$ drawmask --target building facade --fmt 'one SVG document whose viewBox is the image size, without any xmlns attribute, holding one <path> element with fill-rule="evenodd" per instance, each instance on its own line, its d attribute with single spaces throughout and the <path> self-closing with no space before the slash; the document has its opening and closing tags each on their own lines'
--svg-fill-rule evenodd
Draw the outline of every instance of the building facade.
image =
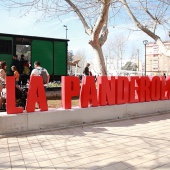
<svg viewBox="0 0 170 170">
<path fill-rule="evenodd" d="M 165 73 L 166 75 L 170 75 L 170 56 L 166 56 L 162 54 L 159 54 L 159 48 L 157 44 L 155 43 L 153 43 L 149 42 L 146 46 L 146 75 L 150 76 L 154 76 L 158 75 L 160 76 L 164 74 Z M 163 43 L 167 46 L 166 47 L 170 49 L 170 42 L 165 42 Z"/>
</svg>

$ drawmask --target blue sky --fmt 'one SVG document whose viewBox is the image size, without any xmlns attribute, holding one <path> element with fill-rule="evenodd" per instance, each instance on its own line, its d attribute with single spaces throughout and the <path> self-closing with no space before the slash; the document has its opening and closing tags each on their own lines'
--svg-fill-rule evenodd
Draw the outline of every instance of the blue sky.
<svg viewBox="0 0 170 170">
<path fill-rule="evenodd" d="M 73 53 L 77 53 L 75 51 L 82 50 L 86 51 L 87 59 L 87 60 L 91 60 L 92 57 L 93 59 L 93 51 L 91 47 L 88 43 L 90 37 L 86 34 L 80 21 L 75 17 L 68 17 L 62 20 L 62 22 L 57 19 L 57 18 L 47 22 L 43 21 L 39 22 L 36 21 L 39 17 L 37 13 L 30 13 L 30 14 L 26 16 L 20 17 L 20 15 L 16 13 L 10 13 L 6 11 L 0 10 L 0 18 L 1 24 L 0 29 L 0 33 L 6 33 L 22 35 L 27 35 L 44 37 L 48 37 L 65 39 L 66 37 L 66 28 L 62 26 L 66 24 L 68 29 L 67 34 L 67 38 L 70 40 L 69 43 L 68 49 L 73 51 Z M 114 26 L 109 26 L 109 34 L 108 39 L 112 39 L 115 35 L 124 35 L 128 37 L 127 42 L 127 47 L 126 51 L 125 58 L 129 58 L 133 48 L 138 49 L 139 49 L 140 60 L 143 60 L 144 56 L 144 49 L 143 40 L 146 39 L 150 41 L 154 41 L 142 32 L 136 32 L 130 33 L 127 29 L 128 27 L 131 28 L 134 26 L 131 24 L 127 25 L 127 23 L 123 24 L 122 22 L 122 24 L 112 27 Z M 105 52 L 104 50 L 104 54 L 105 56 Z"/>
<path fill-rule="evenodd" d="M 78 20 L 76 17 L 72 17 L 62 20 L 62 22 L 57 19 L 54 19 L 50 21 L 45 21 L 37 22 L 38 18 L 38 13 L 36 17 L 36 15 L 32 13 L 26 16 L 20 17 L 20 15 L 15 13 L 8 13 L 10 12 L 0 10 L 0 20 L 1 24 L 0 29 L 0 33 L 6 33 L 22 35 L 27 35 L 44 37 L 48 37 L 65 39 L 66 37 L 66 28 L 62 26 L 67 24 L 67 30 L 68 28 L 67 35 L 67 39 L 69 39 L 69 50 L 73 50 L 73 52 L 74 52 L 79 49 L 86 49 L 87 47 L 87 51 L 91 48 L 88 44 L 88 36 L 85 32 L 82 25 Z"/>
</svg>

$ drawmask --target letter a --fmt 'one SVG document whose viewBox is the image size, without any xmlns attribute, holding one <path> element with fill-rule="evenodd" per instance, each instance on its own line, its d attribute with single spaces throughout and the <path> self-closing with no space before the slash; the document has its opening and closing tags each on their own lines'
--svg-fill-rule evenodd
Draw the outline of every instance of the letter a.
<svg viewBox="0 0 170 170">
<path fill-rule="evenodd" d="M 28 91 L 27 101 L 26 106 L 26 111 L 29 112 L 34 112 L 35 110 L 35 105 L 37 101 L 39 105 L 41 111 L 47 111 L 48 109 L 46 97 L 44 87 L 43 81 L 41 76 L 32 76 L 30 79 L 30 83 Z"/>
</svg>

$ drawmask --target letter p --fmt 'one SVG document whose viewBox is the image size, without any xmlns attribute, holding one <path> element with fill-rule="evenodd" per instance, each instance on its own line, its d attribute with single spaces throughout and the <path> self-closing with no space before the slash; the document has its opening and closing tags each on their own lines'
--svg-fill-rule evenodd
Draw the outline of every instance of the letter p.
<svg viewBox="0 0 170 170">
<path fill-rule="evenodd" d="M 71 101 L 72 97 L 78 96 L 80 92 L 80 81 L 78 77 L 72 76 L 62 76 L 62 107 L 65 109 L 71 109 L 72 105 Z"/>
</svg>

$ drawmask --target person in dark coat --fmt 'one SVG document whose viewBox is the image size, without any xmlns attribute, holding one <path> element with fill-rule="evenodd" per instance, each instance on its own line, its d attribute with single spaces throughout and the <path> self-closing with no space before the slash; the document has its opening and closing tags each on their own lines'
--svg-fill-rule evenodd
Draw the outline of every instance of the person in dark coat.
<svg viewBox="0 0 170 170">
<path fill-rule="evenodd" d="M 90 73 L 89 68 L 90 64 L 88 62 L 83 72 L 85 76 L 90 76 Z"/>
<path fill-rule="evenodd" d="M 25 57 L 22 53 L 20 61 L 20 71 L 19 69 L 20 74 L 23 74 L 25 62 L 26 62 Z"/>
<path fill-rule="evenodd" d="M 18 71 L 19 71 L 21 67 L 20 66 L 20 60 L 19 62 L 18 57 L 19 56 L 15 55 L 14 54 L 12 62 L 11 67 L 14 66 L 15 66 Z"/>
</svg>

